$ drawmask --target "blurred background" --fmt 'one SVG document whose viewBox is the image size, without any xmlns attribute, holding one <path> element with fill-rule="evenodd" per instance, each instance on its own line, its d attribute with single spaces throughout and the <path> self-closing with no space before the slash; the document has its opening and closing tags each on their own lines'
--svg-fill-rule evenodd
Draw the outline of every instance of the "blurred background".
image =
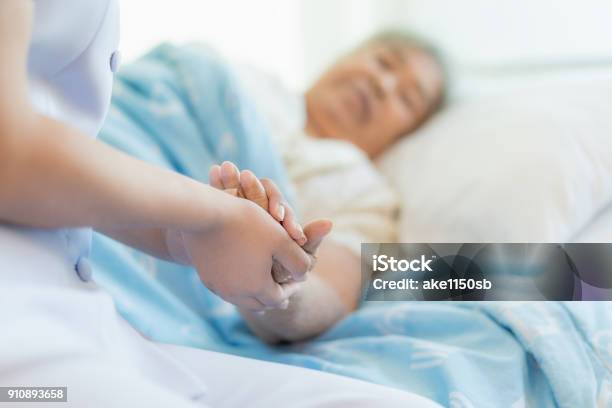
<svg viewBox="0 0 612 408">
<path fill-rule="evenodd" d="M 122 2 L 122 51 L 128 62 L 161 41 L 183 42 L 202 41 L 210 44 L 235 61 L 244 62 L 277 74 L 293 88 L 304 89 L 325 66 L 340 54 L 383 27 L 402 27 L 428 37 L 446 53 L 453 72 L 468 76 L 501 76 L 524 71 L 536 75 L 540 72 L 560 71 L 578 67 L 595 70 L 612 64 L 612 2 L 608 0 L 351 0 L 181 0 L 168 1 L 131 0 Z"/>
</svg>

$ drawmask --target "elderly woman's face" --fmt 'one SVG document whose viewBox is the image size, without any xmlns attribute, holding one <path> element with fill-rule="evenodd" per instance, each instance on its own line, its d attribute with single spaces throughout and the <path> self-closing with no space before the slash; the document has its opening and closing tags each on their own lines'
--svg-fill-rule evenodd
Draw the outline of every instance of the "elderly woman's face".
<svg viewBox="0 0 612 408">
<path fill-rule="evenodd" d="M 443 85 L 443 74 L 440 66 L 434 58 L 422 50 L 383 43 L 375 43 L 352 54 L 340 61 L 324 74 L 306 94 L 308 116 L 307 131 L 315 136 L 346 140 L 352 142 L 373 157 L 384 151 L 400 137 L 412 131 L 436 109 L 441 97 Z"/>
</svg>

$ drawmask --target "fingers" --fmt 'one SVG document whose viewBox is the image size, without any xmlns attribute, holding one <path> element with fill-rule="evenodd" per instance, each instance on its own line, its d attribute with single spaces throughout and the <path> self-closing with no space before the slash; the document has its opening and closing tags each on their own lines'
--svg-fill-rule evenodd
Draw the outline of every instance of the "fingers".
<svg viewBox="0 0 612 408">
<path fill-rule="evenodd" d="M 333 226 L 332 222 L 330 220 L 322 219 L 310 223 L 303 229 L 308 239 L 307 243 L 302 248 L 304 251 L 313 256 L 311 266 L 312 269 L 316 261 L 314 257 L 320 245 L 326 236 L 330 233 Z M 283 265 L 278 262 L 274 262 L 272 268 L 272 274 L 276 283 L 284 284 L 294 282 L 294 278 L 289 270 L 286 269 Z M 301 281 L 305 280 L 306 275 L 303 275 Z"/>
<path fill-rule="evenodd" d="M 318 248 L 322 242 L 325 237 L 331 232 L 333 225 L 331 221 L 326 219 L 322 219 L 311 222 L 305 226 L 304 231 L 307 238 L 307 242 L 302 248 L 310 254 L 315 255 Z"/>
<path fill-rule="evenodd" d="M 291 282 L 289 283 L 281 284 L 281 288 L 282 288 L 287 299 L 287 308 L 291 297 L 300 291 L 302 286 L 302 283 L 298 282 Z"/>
<path fill-rule="evenodd" d="M 224 188 L 223 183 L 221 177 L 221 167 L 218 165 L 213 165 L 210 170 L 209 173 L 209 184 L 214 188 L 223 190 Z"/>
<path fill-rule="evenodd" d="M 272 274 L 274 281 L 280 284 L 287 283 L 293 280 L 291 273 L 278 262 L 273 262 L 272 269 Z"/>
<path fill-rule="evenodd" d="M 299 283 L 293 283 L 280 285 L 273 283 L 265 289 L 254 295 L 243 295 L 224 297 L 225 300 L 241 309 L 253 312 L 264 312 L 270 310 L 274 310 L 278 309 L 283 310 L 288 308 L 290 302 L 289 298 L 299 291 L 301 287 Z"/>
<path fill-rule="evenodd" d="M 282 222 L 285 217 L 285 205 L 284 198 L 280 190 L 274 182 L 268 179 L 262 179 L 261 182 L 262 185 L 265 190 L 268 200 L 268 208 L 270 213 L 277 221 Z"/>
<path fill-rule="evenodd" d="M 249 170 L 245 170 L 240 173 L 239 180 L 241 188 L 245 198 L 255 203 L 268 212 L 269 206 L 269 202 L 267 193 L 263 185 L 257 177 Z"/>
<path fill-rule="evenodd" d="M 285 208 L 285 216 L 282 224 L 285 229 L 291 237 L 298 245 L 302 246 L 307 243 L 307 238 L 301 226 L 298 222 L 294 211 L 290 206 L 286 205 Z"/>
<path fill-rule="evenodd" d="M 265 305 L 257 299 L 253 297 L 236 297 L 234 298 L 229 298 L 225 300 L 229 302 L 241 309 L 250 311 L 251 312 L 263 312 L 271 309 Z"/>
<path fill-rule="evenodd" d="M 314 265 L 314 261 L 313 258 L 294 242 L 289 240 L 284 240 L 280 247 L 273 253 L 274 260 L 280 263 L 282 267 L 286 269 L 290 273 L 293 280 L 299 282 L 304 280 L 307 273 L 311 270 Z"/>
<path fill-rule="evenodd" d="M 209 172 L 209 184 L 213 187 L 217 189 L 223 190 L 227 193 L 233 196 L 243 198 L 243 193 L 240 187 L 240 178 L 238 170 L 236 166 L 230 162 L 225 161 L 221 166 L 217 165 L 212 166 Z"/>
<path fill-rule="evenodd" d="M 224 161 L 221 166 L 221 180 L 223 184 L 223 189 L 240 189 L 240 173 L 237 167 L 232 162 Z"/>
<path fill-rule="evenodd" d="M 288 299 L 280 285 L 270 280 L 270 284 L 267 288 L 256 295 L 256 299 L 268 308 L 271 309 L 279 308 L 284 305 Z"/>
<path fill-rule="evenodd" d="M 269 309 L 286 309 L 289 305 L 290 297 L 299 291 L 301 284 L 296 282 L 289 283 L 281 285 L 270 280 L 270 285 L 268 286 L 256 296 L 257 300 Z"/>
<path fill-rule="evenodd" d="M 251 171 L 247 170 L 240 172 L 233 163 L 226 161 L 221 166 L 215 165 L 211 167 L 209 178 L 210 185 L 216 188 L 225 190 L 237 196 L 245 198 L 252 201 L 271 214 L 277 221 L 282 222 L 284 227 L 292 238 L 300 245 L 304 245 L 307 239 L 301 226 L 297 221 L 294 210 L 286 203 L 280 190 L 273 181 L 266 179 L 259 180 Z M 237 191 L 237 194 L 232 192 Z"/>
<path fill-rule="evenodd" d="M 301 246 L 307 243 L 307 238 L 301 226 L 297 220 L 294 209 L 286 203 L 280 190 L 275 183 L 268 179 L 264 179 L 260 181 L 266 192 L 269 203 L 269 211 L 276 220 L 282 223 L 283 226 L 292 238 Z"/>
</svg>

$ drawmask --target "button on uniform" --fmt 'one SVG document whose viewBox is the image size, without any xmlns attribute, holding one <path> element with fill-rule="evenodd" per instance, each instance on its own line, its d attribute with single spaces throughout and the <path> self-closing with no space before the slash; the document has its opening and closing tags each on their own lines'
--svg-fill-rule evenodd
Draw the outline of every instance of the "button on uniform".
<svg viewBox="0 0 612 408">
<path fill-rule="evenodd" d="M 91 264 L 87 257 L 80 257 L 78 260 L 75 268 L 78 276 L 84 282 L 89 282 L 92 280 L 93 272 Z"/>
<path fill-rule="evenodd" d="M 115 73 L 118 71 L 121 61 L 121 53 L 120 51 L 116 51 L 111 54 L 110 61 L 110 68 L 113 73 Z"/>
</svg>

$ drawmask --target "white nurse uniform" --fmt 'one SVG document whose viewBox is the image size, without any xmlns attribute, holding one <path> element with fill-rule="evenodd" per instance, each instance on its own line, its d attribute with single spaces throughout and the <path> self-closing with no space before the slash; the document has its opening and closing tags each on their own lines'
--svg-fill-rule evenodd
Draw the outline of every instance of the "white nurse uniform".
<svg viewBox="0 0 612 408">
<path fill-rule="evenodd" d="M 56 406 L 87 407 L 107 407 L 278 406 L 437 406 L 427 400 L 414 395 L 341 377 L 298 368 L 262 362 L 193 349 L 156 344 L 142 337 L 118 315 L 110 296 L 91 281 L 93 271 L 88 259 L 91 230 L 85 229 L 41 230 L 0 225 L 0 386 L 68 386 L 68 402 Z M 70 124 L 93 138 L 98 132 L 109 105 L 113 72 L 118 66 L 118 6 L 116 0 L 34 0 L 34 29 L 28 64 L 32 102 L 41 113 Z"/>
</svg>

